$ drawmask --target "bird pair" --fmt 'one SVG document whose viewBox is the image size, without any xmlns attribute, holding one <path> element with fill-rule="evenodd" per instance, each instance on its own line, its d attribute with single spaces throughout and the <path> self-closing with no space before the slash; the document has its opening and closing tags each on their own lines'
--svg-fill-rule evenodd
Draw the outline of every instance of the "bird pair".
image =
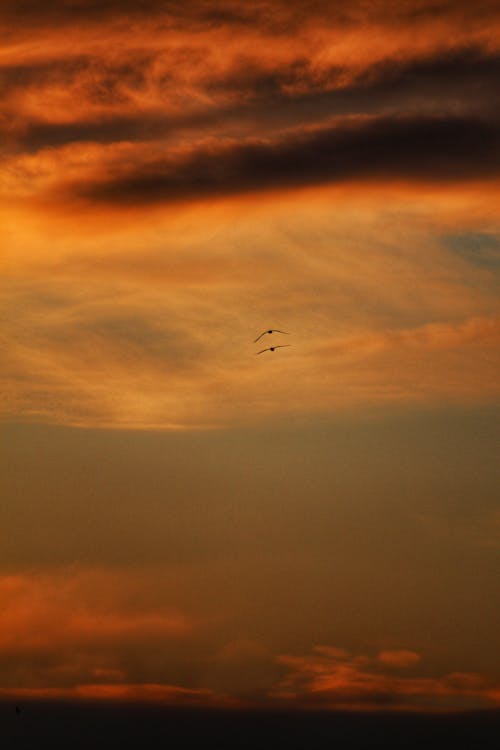
<svg viewBox="0 0 500 750">
<path fill-rule="evenodd" d="M 263 332 L 255 339 L 254 343 L 260 340 L 263 336 L 277 332 L 282 334 L 289 335 L 289 333 L 287 332 L 276 329 L 270 329 Z M 290 344 L 286 345 L 277 345 L 261 350 L 255 354 L 260 354 L 264 352 L 269 351 L 273 352 L 277 348 L 281 348 L 291 346 Z"/>
</svg>

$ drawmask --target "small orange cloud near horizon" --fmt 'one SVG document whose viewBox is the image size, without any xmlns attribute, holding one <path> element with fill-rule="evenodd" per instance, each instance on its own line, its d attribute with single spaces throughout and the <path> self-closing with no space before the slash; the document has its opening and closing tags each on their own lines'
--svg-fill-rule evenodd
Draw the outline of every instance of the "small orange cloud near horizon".
<svg viewBox="0 0 500 750">
<path fill-rule="evenodd" d="M 304 707 L 311 710 L 400 711 L 446 712 L 463 710 L 467 708 L 498 707 L 498 686 L 494 681 L 474 673 L 452 673 L 439 677 L 417 676 L 395 676 L 391 670 L 409 669 L 420 662 L 420 655 L 405 649 L 381 652 L 374 658 L 361 655 L 354 655 L 338 649 L 316 647 L 311 656 L 279 656 L 279 662 L 289 668 L 289 672 L 274 689 L 273 695 L 295 707 Z"/>
</svg>

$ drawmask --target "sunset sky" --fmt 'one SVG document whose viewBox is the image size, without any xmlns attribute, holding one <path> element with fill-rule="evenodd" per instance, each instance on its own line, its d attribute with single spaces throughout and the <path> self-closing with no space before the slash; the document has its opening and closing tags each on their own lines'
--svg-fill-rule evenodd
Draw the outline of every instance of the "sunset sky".
<svg viewBox="0 0 500 750">
<path fill-rule="evenodd" d="M 0 269 L 1 275 L 0 698 L 144 701 L 173 705 L 435 711 L 500 707 L 500 503 L 498 489 L 500 362 L 500 5 L 490 0 L 101 0 L 0 0 Z M 290 333 L 269 335 L 253 340 L 269 327 Z M 255 353 L 274 344 L 292 344 L 274 352 Z"/>
</svg>

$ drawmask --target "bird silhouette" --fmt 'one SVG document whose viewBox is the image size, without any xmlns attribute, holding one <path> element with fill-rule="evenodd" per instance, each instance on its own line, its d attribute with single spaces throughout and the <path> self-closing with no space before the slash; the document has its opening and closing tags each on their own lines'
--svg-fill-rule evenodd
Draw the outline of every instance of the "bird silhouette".
<svg viewBox="0 0 500 750">
<path fill-rule="evenodd" d="M 263 336 L 267 334 L 271 334 L 274 332 L 283 333 L 281 334 L 290 335 L 286 332 L 276 329 L 271 329 L 263 332 L 255 339 L 254 343 L 256 343 Z"/>
<path fill-rule="evenodd" d="M 277 348 L 282 348 L 292 346 L 290 345 L 275 345 L 277 346 L 270 347 L 260 351 L 256 353 L 257 355 L 267 351 L 275 352 L 273 351 Z"/>
</svg>

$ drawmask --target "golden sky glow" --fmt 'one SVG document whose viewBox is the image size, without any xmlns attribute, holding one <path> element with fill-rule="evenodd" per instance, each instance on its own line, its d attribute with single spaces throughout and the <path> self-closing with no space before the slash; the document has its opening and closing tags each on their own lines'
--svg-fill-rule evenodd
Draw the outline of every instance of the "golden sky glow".
<svg viewBox="0 0 500 750">
<path fill-rule="evenodd" d="M 499 93 L 500 19 L 499 3 L 421 0 L 400 3 L 303 1 L 127 2 L 4 0 L 0 10 L 0 179 L 1 411 L 5 446 L 0 523 L 0 696 L 111 698 L 200 705 L 284 705 L 296 707 L 442 710 L 500 705 L 498 598 L 494 595 L 499 527 L 494 450 L 500 367 Z M 291 332 L 287 335 L 252 341 L 268 327 Z M 272 342 L 291 347 L 254 356 Z M 480 645 L 469 634 L 473 611 Z"/>
</svg>

